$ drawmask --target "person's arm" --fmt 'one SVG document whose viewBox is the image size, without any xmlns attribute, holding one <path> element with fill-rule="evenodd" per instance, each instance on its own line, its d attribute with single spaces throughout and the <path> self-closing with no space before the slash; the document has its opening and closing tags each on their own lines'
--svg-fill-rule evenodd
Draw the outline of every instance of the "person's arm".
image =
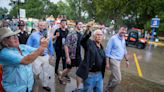
<svg viewBox="0 0 164 92">
<path fill-rule="evenodd" d="M 54 49 L 53 45 L 52 38 L 50 38 L 48 48 L 49 53 L 50 57 L 49 56 L 49 61 L 52 61 L 53 63 L 54 59 Z"/>
<path fill-rule="evenodd" d="M 124 55 L 125 60 L 128 61 L 127 55 L 128 54 Z"/>
<path fill-rule="evenodd" d="M 26 44 L 29 46 L 33 47 L 33 41 L 34 43 L 33 38 L 33 34 L 31 34 L 28 38 Z"/>
<path fill-rule="evenodd" d="M 128 69 L 129 65 L 130 65 L 128 60 L 127 55 L 124 55 L 124 57 L 126 62 L 126 66 Z"/>
<path fill-rule="evenodd" d="M 86 31 L 82 37 L 81 40 L 81 42 L 80 42 L 83 48 L 86 49 L 87 49 L 87 43 L 91 35 L 91 31 Z"/>
<path fill-rule="evenodd" d="M 48 48 L 50 55 L 50 56 L 54 56 L 54 49 L 53 45 L 52 38 L 50 38 Z"/>
<path fill-rule="evenodd" d="M 129 67 L 129 63 L 127 55 L 126 43 L 125 42 L 124 51 L 125 55 L 124 56 L 126 63 L 126 67 Z"/>
<path fill-rule="evenodd" d="M 68 45 L 71 44 L 71 40 L 70 39 L 72 38 L 72 34 L 68 34 L 65 40 L 64 48 L 66 57 L 66 62 L 67 64 L 71 64 L 71 62 L 70 58 Z"/>
<path fill-rule="evenodd" d="M 108 42 L 105 50 L 106 58 L 106 68 L 109 69 L 110 67 L 110 56 L 112 48 L 112 37 Z"/>
<path fill-rule="evenodd" d="M 43 53 L 45 48 L 47 48 L 48 44 L 49 38 L 42 38 L 41 40 L 40 47 L 35 51 L 31 53 L 24 57 L 23 58 L 20 63 L 23 64 L 28 64 L 34 61 L 37 57 Z"/>
<path fill-rule="evenodd" d="M 72 63 L 71 62 L 69 54 L 69 49 L 67 45 L 64 45 L 65 52 L 66 56 L 66 63 L 68 64 Z"/>
<path fill-rule="evenodd" d="M 58 28 L 54 33 L 53 40 L 56 40 L 60 35 Z"/>
<path fill-rule="evenodd" d="M 109 65 L 110 60 L 107 56 L 106 61 L 106 69 L 109 69 L 110 67 L 110 63 Z"/>
<path fill-rule="evenodd" d="M 105 51 L 106 57 L 109 58 L 111 57 L 112 46 L 114 43 L 113 42 L 113 38 L 110 38 L 107 44 Z"/>
</svg>

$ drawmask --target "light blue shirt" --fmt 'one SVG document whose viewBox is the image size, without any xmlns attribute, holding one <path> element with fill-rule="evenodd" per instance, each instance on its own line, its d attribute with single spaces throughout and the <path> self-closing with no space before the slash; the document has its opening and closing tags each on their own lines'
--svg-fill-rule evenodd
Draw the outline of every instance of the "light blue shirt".
<svg viewBox="0 0 164 92">
<path fill-rule="evenodd" d="M 123 59 L 124 55 L 128 54 L 127 53 L 125 39 L 120 37 L 117 33 L 116 35 L 112 36 L 109 40 L 107 44 L 107 46 L 105 50 L 105 53 L 107 57 L 114 59 L 120 60 L 121 61 Z"/>
<path fill-rule="evenodd" d="M 0 52 L 0 64 L 2 64 L 3 70 L 2 82 L 3 88 L 4 88 L 6 92 L 26 92 L 27 89 L 27 87 L 29 92 L 33 89 L 32 88 L 34 81 L 32 69 L 32 64 L 25 65 L 21 64 L 20 63 L 23 58 L 27 55 L 37 49 L 30 47 L 26 45 L 19 45 L 20 50 L 22 51 L 22 56 L 19 52 L 18 49 L 14 48 L 3 48 Z"/>
<path fill-rule="evenodd" d="M 28 45 L 35 48 L 39 48 L 40 44 L 40 40 L 42 37 L 42 36 L 41 32 L 35 32 L 31 34 L 27 41 L 27 45 Z M 50 54 L 52 57 L 54 55 L 54 51 L 52 39 L 51 37 L 48 44 L 48 49 L 47 47 L 44 51 L 44 55 Z"/>
</svg>

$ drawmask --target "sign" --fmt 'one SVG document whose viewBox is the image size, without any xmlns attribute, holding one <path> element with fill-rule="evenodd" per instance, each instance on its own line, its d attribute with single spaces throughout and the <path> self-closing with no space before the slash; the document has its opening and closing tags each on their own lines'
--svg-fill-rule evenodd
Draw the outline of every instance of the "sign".
<svg viewBox="0 0 164 92">
<path fill-rule="evenodd" d="M 26 18 L 26 14 L 25 9 L 20 9 L 19 12 L 20 18 Z"/>
<path fill-rule="evenodd" d="M 90 4 L 94 1 L 91 0 L 87 0 L 87 3 Z"/>
<path fill-rule="evenodd" d="M 25 3 L 25 0 L 20 0 L 21 3 Z"/>
<path fill-rule="evenodd" d="M 160 22 L 160 18 L 159 20 L 158 16 L 154 17 L 156 18 L 152 18 L 151 25 L 152 28 L 151 41 L 154 41 L 154 35 L 157 35 L 156 31 L 157 32 L 156 30 L 159 26 Z"/>
<path fill-rule="evenodd" d="M 152 28 L 158 28 L 160 23 L 160 19 L 156 16 L 156 18 L 152 18 L 151 25 Z"/>
</svg>

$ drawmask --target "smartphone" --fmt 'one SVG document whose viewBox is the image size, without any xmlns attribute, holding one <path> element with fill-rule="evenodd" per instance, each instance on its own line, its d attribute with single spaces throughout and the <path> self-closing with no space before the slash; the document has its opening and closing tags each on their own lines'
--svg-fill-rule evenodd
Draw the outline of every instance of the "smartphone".
<svg viewBox="0 0 164 92">
<path fill-rule="evenodd" d="M 45 38 L 47 38 L 47 32 L 45 32 L 44 35 Z"/>
<path fill-rule="evenodd" d="M 42 31 L 45 33 L 43 35 L 46 39 L 47 37 L 47 31 L 46 30 Z"/>
</svg>

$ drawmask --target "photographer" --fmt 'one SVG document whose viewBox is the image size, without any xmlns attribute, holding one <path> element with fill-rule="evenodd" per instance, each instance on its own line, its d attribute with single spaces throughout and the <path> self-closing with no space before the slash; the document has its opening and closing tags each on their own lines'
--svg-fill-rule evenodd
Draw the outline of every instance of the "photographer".
<svg viewBox="0 0 164 92">
<path fill-rule="evenodd" d="M 0 43 L 1 47 L 0 54 L 0 64 L 2 64 L 3 68 L 3 75 L 2 84 L 5 91 L 6 92 L 31 92 L 34 81 L 32 69 L 32 65 L 31 64 L 38 56 L 42 54 L 45 48 L 47 48 L 49 38 L 42 38 L 38 47 L 38 49 L 25 45 L 21 45 L 20 46 L 19 41 L 17 36 L 18 32 L 14 32 L 9 29 L 5 27 L 2 28 L 0 28 Z"/>
</svg>

